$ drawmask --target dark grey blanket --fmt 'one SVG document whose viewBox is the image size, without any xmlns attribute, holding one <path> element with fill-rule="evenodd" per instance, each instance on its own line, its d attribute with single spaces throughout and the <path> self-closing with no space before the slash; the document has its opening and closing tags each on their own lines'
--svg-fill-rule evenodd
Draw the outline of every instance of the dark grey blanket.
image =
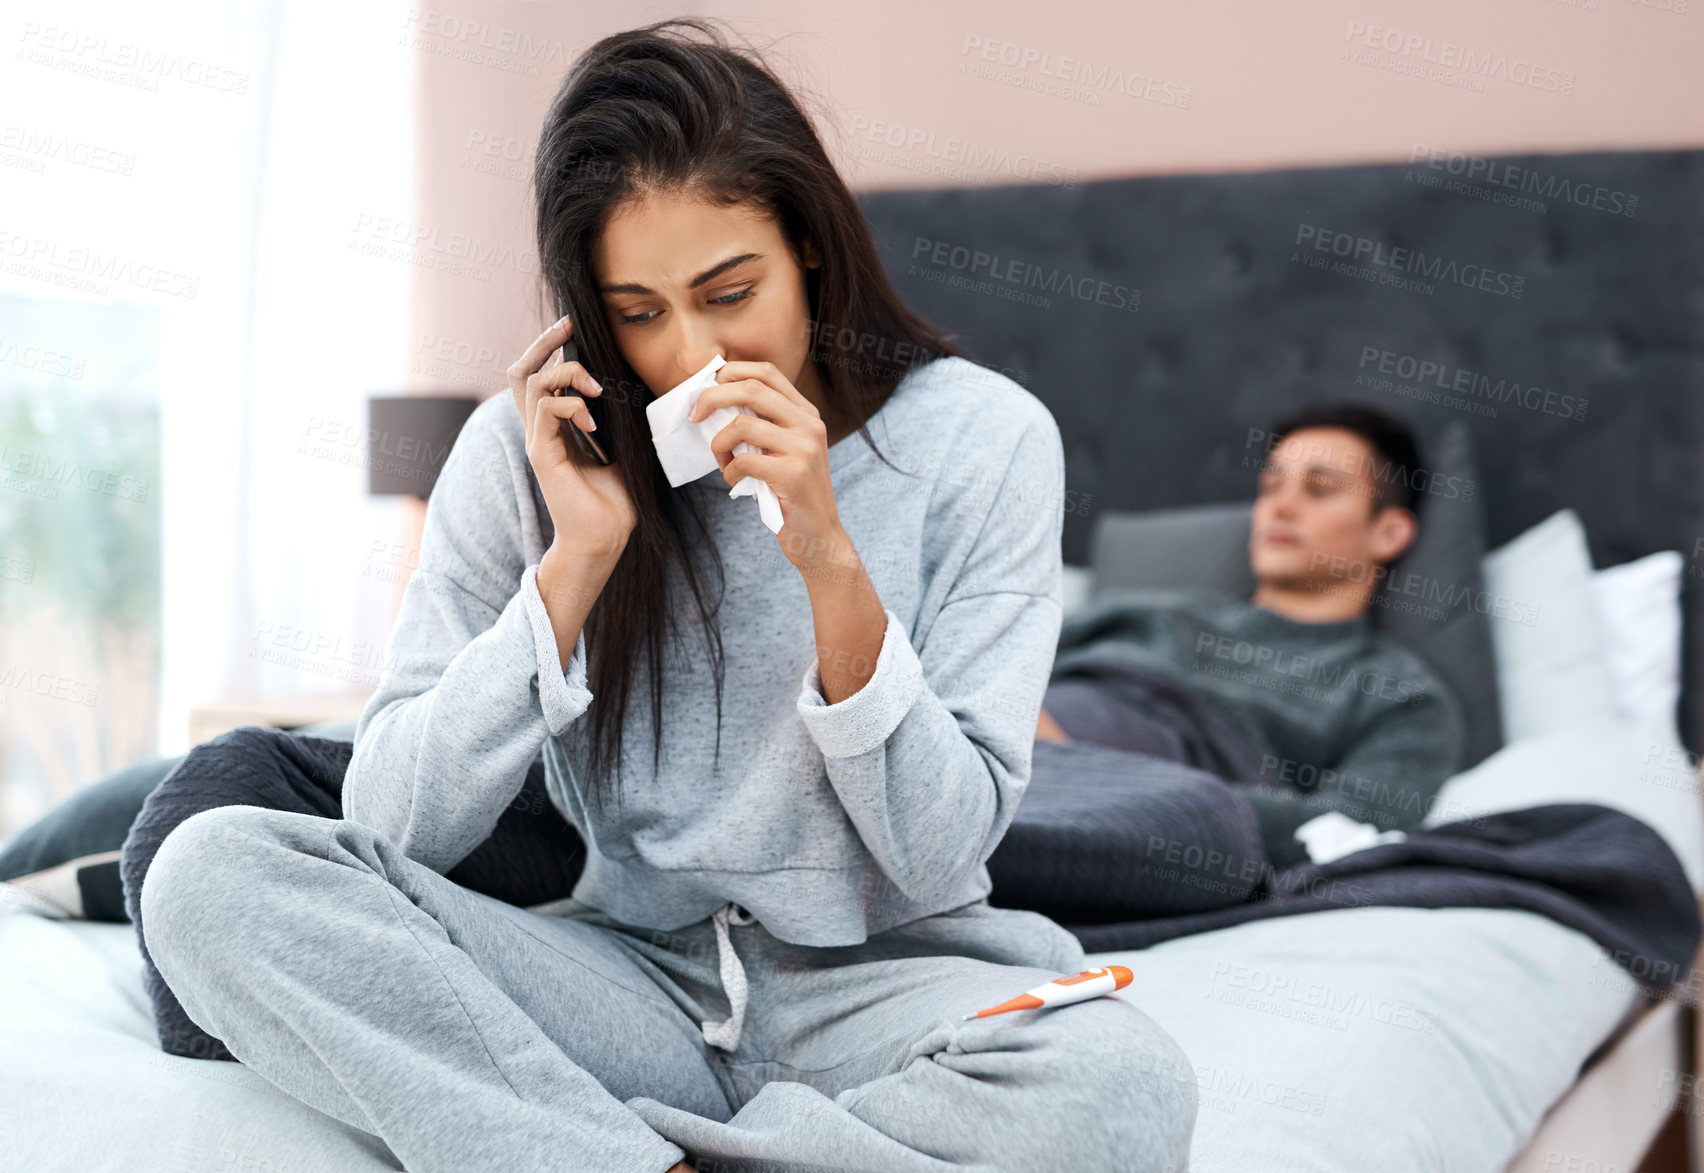
<svg viewBox="0 0 1704 1173">
<path fill-rule="evenodd" d="M 1236 719 L 1212 699 L 1132 660 L 1112 654 L 1084 654 L 1076 656 L 1069 667 L 1054 671 L 1044 697 L 1044 706 L 1070 737 L 1098 745 L 1139 752 L 1202 769 L 1220 778 L 1257 783 L 1263 781 L 1260 753 Z"/>
<path fill-rule="evenodd" d="M 1129 923 L 1085 926 L 1075 930 L 1087 949 L 1137 948 L 1170 938 L 1269 917 L 1332 909 L 1371 906 L 1516 908 L 1539 913 L 1593 937 L 1653 993 L 1683 981 L 1700 945 L 1701 928 L 1698 902 L 1678 859 L 1663 837 L 1639 819 L 1596 803 L 1545 804 L 1407 833 L 1406 841 L 1377 845 L 1324 864 L 1304 864 L 1273 874 L 1255 900 L 1212 911 Z"/>
<path fill-rule="evenodd" d="M 1142 785 L 1151 790 L 1166 790 L 1158 779 L 1178 777 L 1171 764 L 1183 764 L 1243 787 L 1259 788 L 1260 797 L 1252 802 L 1261 850 L 1272 867 L 1281 868 L 1308 861 L 1306 849 L 1294 839 L 1295 826 L 1319 812 L 1304 804 L 1309 792 L 1280 783 L 1269 784 L 1262 771 L 1262 755 L 1239 720 L 1216 700 L 1160 671 L 1118 655 L 1078 653 L 1067 668 L 1056 670 L 1044 695 L 1044 708 L 1075 742 L 1085 742 L 1148 755 L 1160 761 L 1138 771 Z M 1246 805 L 1220 795 L 1218 805 L 1228 808 Z M 1129 765 L 1114 766 L 1113 775 L 1130 773 Z"/>
<path fill-rule="evenodd" d="M 1270 917 L 1365 906 L 1514 908 L 1537 912 L 1591 936 L 1648 991 L 1660 992 L 1686 980 L 1704 931 L 1695 894 L 1679 861 L 1663 837 L 1643 821 L 1608 807 L 1584 803 L 1546 804 L 1408 832 L 1406 841 L 1375 846 L 1322 865 L 1305 863 L 1274 872 L 1266 865 L 1246 802 L 1232 785 L 1202 770 L 1140 753 L 1091 744 L 1036 742 L 1031 782 L 1009 830 L 990 861 L 995 905 L 1039 910 L 1069 928 L 1090 952 L 1144 947 L 1168 939 Z"/>
</svg>

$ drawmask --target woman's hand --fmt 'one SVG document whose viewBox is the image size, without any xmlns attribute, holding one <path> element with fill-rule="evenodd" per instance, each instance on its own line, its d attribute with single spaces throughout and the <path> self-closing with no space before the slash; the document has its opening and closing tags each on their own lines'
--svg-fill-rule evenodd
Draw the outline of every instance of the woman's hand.
<svg viewBox="0 0 1704 1173">
<path fill-rule="evenodd" d="M 872 678 L 885 635 L 885 609 L 838 515 L 829 469 L 827 429 L 816 408 L 769 362 L 728 362 L 717 370 L 717 384 L 702 392 L 691 417 L 700 421 L 722 406 L 746 406 L 757 415 L 740 414 L 713 437 L 710 445 L 730 486 L 748 475 L 767 481 L 781 502 L 784 523 L 779 536 L 784 554 L 803 575 L 810 593 L 822 696 L 831 705 L 858 692 Z M 743 440 L 766 451 L 733 455 L 733 447 Z"/>
<path fill-rule="evenodd" d="M 717 383 L 703 392 L 689 417 L 698 422 L 722 407 L 748 406 L 755 415 L 740 414 L 713 437 L 711 447 L 730 487 L 748 475 L 767 482 L 781 503 L 784 526 L 778 535 L 785 556 L 801 571 L 847 563 L 856 556 L 839 518 L 829 470 L 827 428 L 816 409 L 771 362 L 726 362 L 717 372 Z M 734 454 L 733 449 L 743 441 L 754 445 L 765 452 Z"/>
<path fill-rule="evenodd" d="M 582 395 L 568 394 L 570 388 L 586 395 L 601 395 L 601 388 L 579 361 L 563 362 L 541 369 L 568 339 L 573 327 L 566 316 L 541 334 L 507 372 L 515 402 L 525 427 L 527 455 L 542 490 L 555 531 L 553 547 L 582 559 L 614 565 L 636 524 L 636 513 L 617 468 L 578 462 L 567 450 L 568 441 L 561 431 L 563 420 L 590 432 L 594 425 Z"/>
</svg>

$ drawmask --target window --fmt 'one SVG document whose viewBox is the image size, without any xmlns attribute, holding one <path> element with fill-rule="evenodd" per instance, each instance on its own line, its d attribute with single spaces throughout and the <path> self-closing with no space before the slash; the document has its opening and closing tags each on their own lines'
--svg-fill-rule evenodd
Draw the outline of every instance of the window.
<svg viewBox="0 0 1704 1173">
<path fill-rule="evenodd" d="M 348 688 L 329 673 L 255 655 L 264 632 L 311 630 L 335 646 L 383 646 L 396 587 L 362 575 L 363 560 L 394 538 L 403 504 L 366 496 L 364 467 L 298 454 L 314 427 L 363 426 L 366 396 L 407 384 L 409 291 L 419 267 L 360 250 L 360 225 L 413 210 L 416 57 L 403 43 L 407 6 L 237 0 L 173 0 L 144 6 L 71 0 L 20 13 L 0 92 L 0 460 L 0 841 L 79 788 L 134 761 L 184 752 L 191 708 L 230 697 L 288 698 Z"/>
</svg>

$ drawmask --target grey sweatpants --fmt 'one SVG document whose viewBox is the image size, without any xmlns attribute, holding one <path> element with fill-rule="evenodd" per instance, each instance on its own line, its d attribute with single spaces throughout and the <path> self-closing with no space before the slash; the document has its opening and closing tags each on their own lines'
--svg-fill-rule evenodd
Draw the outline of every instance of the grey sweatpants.
<svg viewBox="0 0 1704 1173">
<path fill-rule="evenodd" d="M 1042 915 L 975 903 L 876 934 L 857 946 L 813 947 L 780 942 L 757 923 L 724 922 L 728 946 L 719 947 L 714 917 L 671 933 L 629 926 L 573 899 L 527 910 L 462 887 L 401 854 L 385 836 L 358 823 L 250 806 L 223 806 L 192 815 L 166 836 L 140 892 L 148 951 L 192 1020 L 225 1042 L 237 1059 L 300 1101 L 384 1140 L 409 1173 L 661 1173 L 685 1158 L 702 1173 L 730 1170 L 986 1171 L 1185 1170 L 1197 1103 L 1192 1067 L 1174 1041 L 1136 1006 L 1115 997 L 964 1022 L 959 1017 L 1086 965 L 1076 938 Z M 709 1043 L 704 1026 L 735 1017 L 723 980 L 732 947 L 746 999 L 733 1050 Z"/>
</svg>

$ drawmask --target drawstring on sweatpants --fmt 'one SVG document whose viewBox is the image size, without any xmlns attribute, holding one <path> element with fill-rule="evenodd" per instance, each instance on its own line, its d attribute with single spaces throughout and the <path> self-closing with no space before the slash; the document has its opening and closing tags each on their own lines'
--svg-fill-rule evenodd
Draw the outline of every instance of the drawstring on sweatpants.
<svg viewBox="0 0 1704 1173">
<path fill-rule="evenodd" d="M 719 970 L 723 986 L 729 1000 L 731 1013 L 728 1019 L 720 1022 L 704 1021 L 701 1026 L 704 1037 L 709 1044 L 731 1051 L 737 1048 L 748 995 L 746 976 L 742 965 L 730 941 L 728 924 L 746 925 L 755 922 L 756 918 L 737 904 L 731 902 L 715 911 L 712 918 L 717 939 Z"/>
</svg>

